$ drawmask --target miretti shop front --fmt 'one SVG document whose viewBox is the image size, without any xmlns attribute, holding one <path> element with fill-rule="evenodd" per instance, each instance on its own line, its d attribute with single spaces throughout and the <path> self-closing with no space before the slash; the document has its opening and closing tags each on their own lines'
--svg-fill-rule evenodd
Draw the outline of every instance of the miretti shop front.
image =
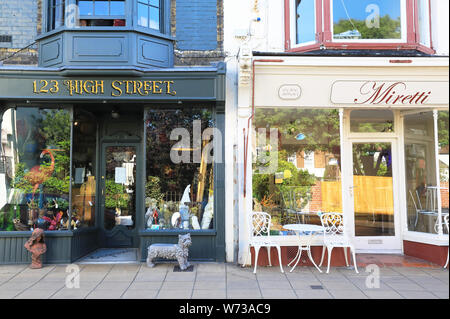
<svg viewBox="0 0 450 319">
<path fill-rule="evenodd" d="M 249 132 L 250 117 L 254 132 L 241 149 L 243 155 L 248 147 L 247 174 L 241 174 L 246 195 L 241 207 L 252 207 L 254 211 L 265 211 L 272 215 L 272 234 L 282 247 L 282 262 L 286 263 L 294 258 L 297 250 L 296 236 L 283 229 L 283 225 L 297 222 L 320 224 L 319 213 L 336 212 L 343 214 L 345 230 L 356 246 L 356 252 L 387 253 L 401 253 L 422 258 L 444 266 L 447 257 L 448 247 L 448 231 L 444 221 L 449 212 L 448 180 L 449 176 L 448 139 L 448 59 L 437 57 L 392 58 L 387 57 L 297 56 L 259 53 L 253 57 L 253 83 L 241 84 L 239 91 L 240 132 Z M 316 237 L 312 251 L 318 259 L 322 248 L 320 238 Z M 241 261 L 245 261 L 246 233 L 241 231 Z M 343 254 L 337 253 L 333 257 L 335 266 L 343 263 Z M 241 230 L 247 222 L 241 215 Z M 271 260 L 278 260 L 274 254 Z"/>
<path fill-rule="evenodd" d="M 0 264 L 29 263 L 30 255 L 23 246 L 35 227 L 45 228 L 45 238 L 48 249 L 44 259 L 44 263 L 70 263 L 99 248 L 136 248 L 138 260 L 144 261 L 147 255 L 147 247 L 154 242 L 177 243 L 179 234 L 190 233 L 193 239 L 189 257 L 194 260 L 223 261 L 225 257 L 224 234 L 224 165 L 220 158 L 222 154 L 224 130 L 224 64 L 220 63 L 209 67 L 171 68 L 158 71 L 146 71 L 140 68 L 119 70 L 95 68 L 33 68 L 1 67 L 0 72 L 0 107 L 1 141 L 0 190 Z"/>
</svg>

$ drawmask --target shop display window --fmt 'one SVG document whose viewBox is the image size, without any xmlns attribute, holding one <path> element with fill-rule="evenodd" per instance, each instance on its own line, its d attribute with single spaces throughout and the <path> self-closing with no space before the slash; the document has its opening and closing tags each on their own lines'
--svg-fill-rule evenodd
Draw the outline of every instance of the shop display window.
<svg viewBox="0 0 450 319">
<path fill-rule="evenodd" d="M 96 139 L 97 123 L 94 116 L 82 110 L 76 110 L 74 115 L 73 130 L 72 171 L 72 229 L 96 225 L 95 224 L 96 196 L 97 171 L 96 173 Z"/>
<path fill-rule="evenodd" d="M 63 109 L 29 108 L 18 107 L 6 111 L 3 116 L 1 139 L 1 148 L 2 170 L 0 174 L 0 231 L 27 231 L 38 227 L 50 231 L 68 229 L 69 192 L 70 184 L 70 111 Z"/>
<path fill-rule="evenodd" d="M 215 125 L 212 111 L 208 108 L 184 108 L 178 109 L 151 110 L 147 111 L 145 119 L 146 129 L 146 145 L 145 228 L 150 230 L 179 229 L 205 230 L 214 228 L 214 140 L 217 136 L 213 134 Z"/>
<path fill-rule="evenodd" d="M 433 111 L 407 115 L 404 118 L 405 142 L 405 168 L 408 223 L 408 230 L 433 234 L 438 234 L 440 225 L 439 220 L 439 208 L 443 216 L 448 213 L 448 111 L 444 111 L 438 112 L 438 124 L 437 128 L 438 132 L 438 157 L 439 168 L 436 167 L 435 136 L 435 128 L 433 116 Z M 437 185 L 437 171 L 439 169 L 440 183 Z M 441 202 L 438 202 L 438 192 L 440 192 Z M 445 227 L 441 227 L 445 233 Z"/>
<path fill-rule="evenodd" d="M 271 232 L 275 235 L 292 235 L 282 225 L 293 223 L 310 223 L 320 225 L 319 212 L 342 212 L 340 129 L 339 111 L 332 109 L 317 110 L 298 109 L 257 108 L 253 122 L 255 133 L 252 146 L 253 156 L 253 211 L 261 211 L 269 213 L 272 217 L 272 223 Z"/>
</svg>

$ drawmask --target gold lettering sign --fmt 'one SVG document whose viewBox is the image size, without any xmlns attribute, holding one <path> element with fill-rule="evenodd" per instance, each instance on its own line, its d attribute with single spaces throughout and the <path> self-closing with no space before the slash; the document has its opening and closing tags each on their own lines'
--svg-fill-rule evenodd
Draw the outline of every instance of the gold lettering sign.
<svg viewBox="0 0 450 319">
<path fill-rule="evenodd" d="M 167 95 L 174 96 L 177 94 L 174 88 L 174 81 L 170 80 L 112 80 L 109 84 L 105 84 L 105 80 L 51 80 L 42 79 L 33 81 L 33 94 L 45 94 L 50 95 L 57 94 L 58 92 L 72 96 L 83 95 L 81 96 L 94 95 L 104 95 L 106 87 L 109 85 L 112 97 L 132 96 Z"/>
</svg>

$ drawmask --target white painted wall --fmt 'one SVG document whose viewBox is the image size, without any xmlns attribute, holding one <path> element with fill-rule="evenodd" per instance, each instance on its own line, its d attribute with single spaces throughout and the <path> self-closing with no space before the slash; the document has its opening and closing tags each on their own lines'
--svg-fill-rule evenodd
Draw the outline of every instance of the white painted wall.
<svg viewBox="0 0 450 319">
<path fill-rule="evenodd" d="M 449 56 L 449 0 L 431 0 L 431 19 L 432 37 L 433 47 L 438 55 L 442 55 Z"/>
</svg>

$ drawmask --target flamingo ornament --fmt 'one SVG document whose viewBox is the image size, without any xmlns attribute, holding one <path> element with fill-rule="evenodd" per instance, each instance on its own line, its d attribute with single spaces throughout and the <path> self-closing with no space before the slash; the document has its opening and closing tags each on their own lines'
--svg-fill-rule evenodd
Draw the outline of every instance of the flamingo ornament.
<svg viewBox="0 0 450 319">
<path fill-rule="evenodd" d="M 32 201 L 34 200 L 34 196 L 36 191 L 40 184 L 44 183 L 53 173 L 55 166 L 55 160 L 53 155 L 50 149 L 44 149 L 40 155 L 41 160 L 45 154 L 49 155 L 51 159 L 51 163 L 49 167 L 42 167 L 39 165 L 34 166 L 28 173 L 24 175 L 24 179 L 25 179 L 33 185 L 34 185 L 32 192 Z"/>
</svg>

